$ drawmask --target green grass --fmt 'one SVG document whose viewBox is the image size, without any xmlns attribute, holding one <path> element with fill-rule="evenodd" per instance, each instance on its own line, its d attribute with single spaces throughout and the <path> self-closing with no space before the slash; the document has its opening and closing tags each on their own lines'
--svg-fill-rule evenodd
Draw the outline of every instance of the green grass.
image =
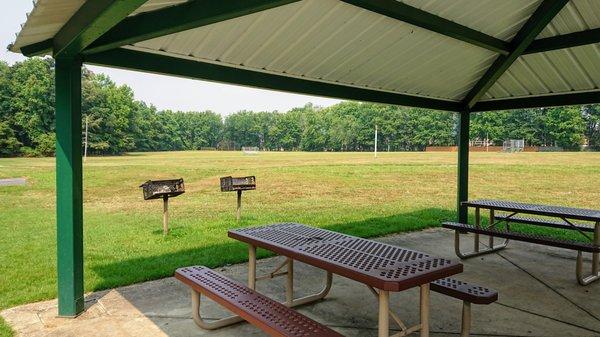
<svg viewBox="0 0 600 337">
<path fill-rule="evenodd" d="M 13 336 L 12 330 L 10 328 L 0 316 L 0 337 L 9 337 Z"/>
<path fill-rule="evenodd" d="M 84 190 L 85 290 L 90 291 L 170 276 L 177 267 L 194 264 L 214 266 L 245 261 L 247 247 L 226 237 L 227 229 L 284 221 L 300 222 L 366 237 L 436 226 L 443 220 L 454 218 L 456 187 L 456 153 L 380 153 L 376 160 L 370 153 L 261 153 L 256 156 L 245 156 L 237 152 L 171 152 L 167 153 L 137 153 L 116 157 L 89 158 L 84 169 Z M 29 186 L 0 187 L 0 228 L 3 234 L 0 240 L 0 309 L 56 297 L 55 184 L 54 159 L 0 159 L 0 178 L 27 177 Z M 473 153 L 471 157 L 471 198 L 493 198 L 597 208 L 600 198 L 600 153 Z M 167 238 L 162 235 L 161 200 L 144 201 L 139 186 L 144 180 L 183 177 L 186 183 L 186 193 L 170 202 L 172 232 Z M 257 175 L 258 190 L 243 193 L 243 221 L 235 222 L 235 194 L 219 192 L 219 177 L 228 175 Z M 0 337 L 8 333 L 0 322 Z"/>
</svg>

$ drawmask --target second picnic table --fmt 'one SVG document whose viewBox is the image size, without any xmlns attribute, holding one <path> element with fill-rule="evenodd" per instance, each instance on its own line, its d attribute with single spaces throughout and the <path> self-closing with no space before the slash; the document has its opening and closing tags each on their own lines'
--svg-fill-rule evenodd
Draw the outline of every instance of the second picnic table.
<svg viewBox="0 0 600 337">
<path fill-rule="evenodd" d="M 419 330 L 421 337 L 429 336 L 429 305 L 430 283 L 437 280 L 462 272 L 463 268 L 462 264 L 448 259 L 433 256 L 420 252 L 322 229 L 294 223 L 282 223 L 268 226 L 230 230 L 227 236 L 249 244 L 249 263 L 248 284 L 253 290 L 258 279 L 287 274 L 286 295 L 286 304 L 290 307 L 315 301 L 324 298 L 331 287 L 332 273 L 340 275 L 364 284 L 379 298 L 379 317 L 378 322 L 379 336 L 387 337 L 389 333 L 389 320 L 390 316 L 400 324 L 405 325 L 389 310 L 390 292 L 396 292 L 420 286 L 420 324 L 405 329 L 404 334 Z M 297 299 L 293 295 L 293 260 L 300 261 L 327 271 L 326 284 L 322 291 L 316 294 Z M 272 274 L 257 278 L 256 273 L 256 247 L 267 249 L 287 258 Z M 287 272 L 279 271 L 287 265 Z"/>
<path fill-rule="evenodd" d="M 484 200 L 465 201 L 461 204 L 475 209 L 475 225 L 447 222 L 442 226 L 455 230 L 455 252 L 461 258 L 468 258 L 497 251 L 505 248 L 510 239 L 575 250 L 577 251 L 576 276 L 578 281 L 582 286 L 600 280 L 600 210 L 536 204 L 502 200 Z M 534 234 L 512 231 L 509 224 L 514 223 L 570 230 L 579 233 L 584 240 L 561 239 L 541 234 Z M 474 233 L 474 248 L 472 252 L 462 253 L 460 246 L 460 234 L 467 232 Z M 591 253 L 591 274 L 585 275 L 583 271 L 583 252 Z M 482 226 L 481 215 L 481 209 L 489 210 L 489 223 L 487 227 Z M 488 248 L 481 249 L 479 235 L 489 235 Z M 505 238 L 504 242 L 500 244 L 494 244 L 494 237 Z M 505 229 L 498 228 L 501 222 L 506 224 Z M 530 214 L 537 217 L 529 217 Z"/>
</svg>

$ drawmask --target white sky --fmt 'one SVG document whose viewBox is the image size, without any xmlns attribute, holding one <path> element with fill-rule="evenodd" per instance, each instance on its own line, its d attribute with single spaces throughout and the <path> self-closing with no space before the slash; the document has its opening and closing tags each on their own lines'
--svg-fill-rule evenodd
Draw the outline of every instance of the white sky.
<svg viewBox="0 0 600 337">
<path fill-rule="evenodd" d="M 225 115 L 244 109 L 258 111 L 286 111 L 294 107 L 302 106 L 309 102 L 322 106 L 328 106 L 339 102 L 340 100 L 311 96 L 293 94 L 222 84 L 135 72 L 94 66 L 87 66 L 94 72 L 108 74 L 117 84 L 126 84 L 134 90 L 136 99 L 155 105 L 158 109 L 167 109 L 187 111 L 192 110 L 200 111 L 209 110 Z M 26 21 L 26 13 L 32 10 L 32 0 L 11 0 L 3 8 L 2 18 L 0 22 L 0 59 L 5 60 L 10 64 L 25 59 L 21 55 L 9 52 L 5 49 L 9 43 L 13 42 L 21 24 Z"/>
</svg>

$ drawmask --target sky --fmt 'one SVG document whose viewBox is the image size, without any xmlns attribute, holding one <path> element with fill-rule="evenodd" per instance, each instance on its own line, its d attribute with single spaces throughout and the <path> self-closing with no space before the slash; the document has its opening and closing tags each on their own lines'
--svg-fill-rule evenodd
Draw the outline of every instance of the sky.
<svg viewBox="0 0 600 337">
<path fill-rule="evenodd" d="M 340 100 L 311 96 L 294 94 L 195 80 L 186 79 L 94 66 L 86 66 L 93 71 L 106 74 L 118 84 L 125 84 L 131 87 L 135 94 L 135 98 L 154 105 L 159 109 L 166 109 L 186 111 L 200 111 L 209 110 L 226 115 L 242 110 L 267 111 L 286 111 L 294 107 L 302 106 L 309 102 L 322 106 L 329 106 L 340 102 Z M 6 46 L 15 40 L 15 34 L 20 30 L 20 25 L 26 21 L 26 13 L 30 12 L 33 6 L 31 0 L 12 0 L 3 7 L 2 20 L 0 20 L 0 59 L 10 64 L 25 59 L 22 55 L 13 53 L 6 50 Z"/>
</svg>

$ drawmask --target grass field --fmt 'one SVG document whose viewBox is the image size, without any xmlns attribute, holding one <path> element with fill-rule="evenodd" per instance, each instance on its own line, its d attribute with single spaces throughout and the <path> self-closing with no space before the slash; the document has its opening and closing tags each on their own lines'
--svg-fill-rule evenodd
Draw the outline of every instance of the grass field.
<svg viewBox="0 0 600 337">
<path fill-rule="evenodd" d="M 227 238 L 226 231 L 231 228 L 285 221 L 301 222 L 361 236 L 373 236 L 437 226 L 442 220 L 455 218 L 456 172 L 456 153 L 380 153 L 377 159 L 368 153 L 261 153 L 256 156 L 245 156 L 238 152 L 172 152 L 168 153 L 137 153 L 116 157 L 89 158 L 84 167 L 84 190 L 85 290 L 90 291 L 170 276 L 177 267 L 194 264 L 216 266 L 246 260 L 246 247 Z M 0 308 L 56 297 L 55 179 L 54 158 L 31 159 L 0 159 L 0 178 L 27 177 L 28 186 L 0 187 L 0 231 Z M 600 205 L 600 153 L 471 153 L 471 198 L 495 198 L 596 208 Z M 187 192 L 170 203 L 172 233 L 165 238 L 162 234 L 162 204 L 160 200 L 144 201 L 139 185 L 147 179 L 174 178 L 185 178 Z M 243 221 L 235 222 L 235 194 L 219 192 L 219 177 L 228 175 L 256 175 L 258 188 L 243 195 Z M 8 334 L 0 322 L 0 336 Z"/>
</svg>

